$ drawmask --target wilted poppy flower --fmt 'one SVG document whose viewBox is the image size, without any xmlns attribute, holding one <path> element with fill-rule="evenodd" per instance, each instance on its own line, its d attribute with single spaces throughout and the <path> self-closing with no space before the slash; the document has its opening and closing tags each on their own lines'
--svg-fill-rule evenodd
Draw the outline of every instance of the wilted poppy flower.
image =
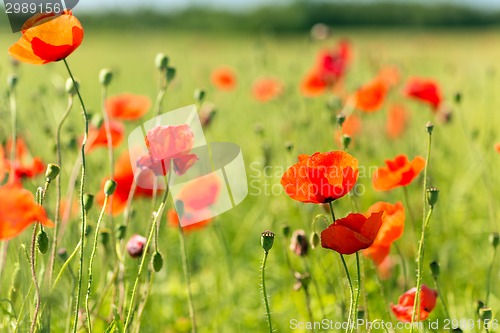
<svg viewBox="0 0 500 333">
<path fill-rule="evenodd" d="M 389 108 L 388 113 L 386 125 L 386 132 L 389 138 L 395 139 L 401 136 L 405 131 L 407 127 L 410 115 L 404 106 L 398 104 L 394 104 Z"/>
<path fill-rule="evenodd" d="M 304 230 L 300 229 L 298 229 L 292 234 L 291 239 L 290 245 L 289 249 L 295 253 L 295 254 L 299 256 L 303 256 L 307 255 L 309 248 L 309 244 Z"/>
<path fill-rule="evenodd" d="M 354 106 L 358 109 L 365 112 L 374 112 L 380 109 L 383 104 L 388 91 L 388 87 L 386 83 L 379 78 L 377 78 L 364 85 L 355 92 L 353 98 L 352 98 Z"/>
<path fill-rule="evenodd" d="M 33 194 L 29 191 L 21 187 L 21 185 L 16 183 L 10 183 L 0 187 L 0 240 L 6 240 L 18 236 L 25 228 L 34 223 L 38 222 L 45 226 L 50 227 L 54 226 L 53 222 L 48 218 L 46 212 L 42 206 L 36 204 Z"/>
<path fill-rule="evenodd" d="M 433 80 L 420 78 L 410 78 L 407 83 L 405 89 L 405 93 L 408 97 L 416 99 L 431 105 L 434 111 L 437 111 L 442 102 L 442 96 L 440 88 L 437 82 Z"/>
<path fill-rule="evenodd" d="M 274 78 L 262 78 L 255 81 L 252 87 L 252 93 L 255 99 L 261 102 L 267 102 L 274 99 L 283 93 L 284 89 L 283 83 L 278 80 Z"/>
<path fill-rule="evenodd" d="M 233 90 L 236 86 L 236 75 L 234 71 L 230 68 L 226 67 L 222 67 L 213 71 L 211 77 L 212 82 L 215 86 L 217 88 L 224 91 L 229 91 Z"/>
<path fill-rule="evenodd" d="M 321 236 L 321 243 L 323 248 L 331 249 L 341 254 L 352 254 L 360 250 L 370 247 L 373 243 L 377 235 L 382 224 L 382 218 L 383 212 L 372 213 L 367 219 L 363 214 L 351 213 L 347 217 L 339 219 L 322 231 Z"/>
<path fill-rule="evenodd" d="M 11 56 L 20 61 L 33 64 L 44 64 L 61 60 L 69 56 L 72 52 L 78 48 L 83 39 L 84 33 L 82 25 L 77 18 L 72 15 L 71 11 L 65 11 L 57 17 L 55 13 L 44 13 L 38 14 L 26 21 L 22 28 L 22 37 L 8 49 Z"/>
<path fill-rule="evenodd" d="M 116 119 L 125 120 L 136 120 L 142 117 L 149 109 L 151 105 L 151 101 L 147 96 L 126 93 L 114 96 L 107 99 L 105 106 L 106 111 L 109 117 Z"/>
<path fill-rule="evenodd" d="M 5 164 L 9 172 L 14 172 L 12 180 L 20 180 L 24 178 L 32 178 L 36 176 L 45 172 L 45 165 L 39 157 L 32 157 L 27 148 L 25 143 L 23 139 L 19 138 L 16 141 L 16 149 L 14 165 L 11 165 L 11 161 L 8 158 L 10 155 L 12 147 L 12 142 L 10 141 L 7 143 L 5 152 L 6 156 Z"/>
<path fill-rule="evenodd" d="M 405 186 L 411 183 L 419 174 L 425 166 L 425 159 L 419 156 L 415 157 L 411 163 L 406 155 L 397 155 L 394 160 L 385 160 L 387 167 L 379 167 L 374 173 L 372 181 L 374 188 L 379 191 L 384 191 L 393 189 L 400 186 Z"/>
<path fill-rule="evenodd" d="M 282 176 L 281 183 L 287 195 L 296 200 L 308 203 L 326 203 L 331 202 L 346 195 L 355 185 L 358 175 L 358 160 L 346 152 L 340 151 L 331 151 L 333 152 L 320 153 L 318 152 L 310 156 L 306 155 L 299 155 L 299 162 L 290 167 Z"/>
<path fill-rule="evenodd" d="M 367 217 L 376 212 L 383 212 L 382 221 L 382 225 L 372 246 L 362 252 L 372 259 L 376 265 L 380 265 L 386 258 L 390 251 L 390 247 L 392 243 L 401 237 L 404 231 L 405 211 L 402 203 L 398 201 L 395 205 L 385 202 L 377 202 L 370 207 L 365 215 Z"/>
<path fill-rule="evenodd" d="M 127 251 L 132 258 L 136 258 L 142 256 L 147 240 L 147 239 L 142 236 L 136 234 L 131 237 L 127 243 L 126 247 Z"/>
<path fill-rule="evenodd" d="M 413 309 L 415 301 L 416 293 L 416 288 L 412 288 L 399 297 L 398 305 L 391 304 L 391 308 L 397 319 L 403 322 L 411 322 L 412 320 Z M 434 309 L 437 300 L 438 294 L 437 290 L 432 289 L 423 284 L 421 289 L 420 298 L 420 318 L 416 318 L 417 321 L 422 321 L 427 319 L 430 313 Z"/>
<path fill-rule="evenodd" d="M 500 152 L 500 143 L 496 143 L 495 145 L 495 149 L 499 154 Z"/>
<path fill-rule="evenodd" d="M 106 128 L 105 124 L 103 123 L 100 128 L 96 128 L 90 125 L 88 136 L 88 151 L 101 147 L 108 147 Z M 110 121 L 109 125 L 110 125 L 111 140 L 113 148 L 118 147 L 122 143 L 124 135 L 124 127 L 122 123 L 115 121 Z"/>
</svg>

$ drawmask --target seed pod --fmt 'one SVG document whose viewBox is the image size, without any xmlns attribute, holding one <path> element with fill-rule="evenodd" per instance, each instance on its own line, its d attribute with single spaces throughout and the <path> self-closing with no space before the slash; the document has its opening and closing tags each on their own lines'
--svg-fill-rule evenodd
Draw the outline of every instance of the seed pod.
<svg viewBox="0 0 500 333">
<path fill-rule="evenodd" d="M 265 231 L 261 233 L 261 245 L 265 252 L 267 253 L 273 246 L 275 234 L 272 232 L 268 230 Z"/>
<path fill-rule="evenodd" d="M 431 207 L 435 205 L 435 204 L 438 200 L 439 191 L 437 188 L 433 187 L 427 189 L 427 199 L 428 203 Z"/>
</svg>

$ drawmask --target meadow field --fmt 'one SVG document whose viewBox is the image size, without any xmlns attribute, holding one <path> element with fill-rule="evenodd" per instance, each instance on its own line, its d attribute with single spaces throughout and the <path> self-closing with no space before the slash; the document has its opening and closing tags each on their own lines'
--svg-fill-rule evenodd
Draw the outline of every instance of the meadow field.
<svg viewBox="0 0 500 333">
<path fill-rule="evenodd" d="M 434 123 L 427 184 L 440 189 L 426 237 L 422 282 L 436 290 L 429 264 L 435 260 L 440 264 L 439 286 L 440 297 L 425 323 L 439 321 L 439 328 L 423 328 L 420 332 L 444 332 L 446 320 L 462 320 L 462 332 L 481 332 L 477 301 L 486 302 L 488 285 L 492 288 L 487 304 L 495 319 L 500 308 L 499 265 L 489 235 L 499 231 L 500 157 L 494 146 L 500 141 L 499 126 L 500 49 L 497 29 L 458 30 L 380 29 L 334 29 L 326 40 L 312 40 L 309 35 L 208 34 L 164 31 L 103 31 L 85 27 L 84 43 L 66 59 L 80 85 L 81 94 L 90 114 L 101 114 L 101 86 L 97 77 L 102 68 L 110 68 L 114 75 L 108 90 L 110 97 L 124 92 L 148 96 L 154 104 L 158 88 L 157 52 L 166 54 L 177 73 L 166 93 L 162 108 L 164 113 L 197 102 L 193 96 L 196 89 L 206 90 L 205 104 L 214 103 L 217 113 L 204 132 L 208 142 L 231 142 L 240 146 L 245 161 L 249 191 L 247 198 L 235 208 L 213 219 L 208 225 L 185 234 L 191 278 L 190 283 L 198 332 L 268 332 L 260 278 L 262 258 L 261 233 L 268 229 L 275 233 L 274 244 L 267 257 L 266 283 L 273 328 L 277 332 L 308 332 L 308 328 L 292 327 L 292 323 L 326 319 L 340 323 L 348 321 L 349 288 L 339 255 L 318 245 L 301 257 L 289 248 L 294 230 L 303 229 L 309 242 L 314 218 L 321 213 L 316 229 L 319 234 L 332 220 L 324 205 L 298 202 L 288 197 L 280 183 L 282 175 L 302 155 L 343 149 L 337 137 L 336 115 L 343 109 L 345 98 L 388 66 L 397 67 L 401 76 L 376 112 L 353 111 L 360 121 L 348 150 L 359 162 L 358 193 L 332 202 L 338 219 L 352 212 L 365 213 L 374 202 L 403 202 L 406 212 L 405 231 L 390 249 L 391 270 L 382 275 L 369 258 L 360 254 L 363 280 L 358 315 L 369 321 L 399 322 L 390 309 L 402 294 L 416 285 L 416 262 L 422 222 L 422 172 L 408 187 L 408 203 L 401 188 L 377 192 L 372 185 L 373 171 L 399 154 L 426 157 L 428 140 L 426 122 Z M 16 72 L 17 136 L 24 138 L 31 156 L 40 157 L 44 164 L 56 163 L 55 132 L 68 102 L 65 85 L 68 75 L 62 61 L 40 66 L 21 63 L 14 68 L 7 50 L 20 36 L 6 33 L 0 41 L 0 116 L 0 142 L 7 143 L 12 133 L 7 77 Z M 129 332 L 192 332 L 178 231 L 161 217 L 157 244 L 165 263 L 158 273 L 148 265 L 141 278 L 140 299 L 149 294 L 140 319 L 136 311 Z M 16 237 L 1 242 L 5 262 L 0 269 L 0 332 L 29 332 L 36 304 L 29 259 L 32 225 Z M 72 260 L 51 294 L 46 272 L 51 252 L 37 255 L 37 272 L 42 293 L 39 332 L 48 332 L 48 309 L 50 303 L 50 332 L 71 332 L 78 257 Z M 339 95 L 329 92 L 316 97 L 305 97 L 298 87 L 321 50 L 335 47 L 340 39 L 349 39 L 353 51 Z M 113 319 L 124 321 L 127 307 L 113 308 L 114 290 L 108 283 L 114 268 L 113 245 L 98 244 L 95 259 L 91 303 L 93 309 L 102 296 L 101 308 L 92 312 L 93 332 L 105 332 Z M 62 131 L 62 167 L 60 175 L 64 199 L 84 128 L 77 98 Z M 442 90 L 443 106 L 452 115 L 443 121 L 427 104 L 409 98 L 402 93 L 408 78 L 421 77 L 436 80 Z M 108 169 L 107 150 L 100 148 L 87 153 L 86 193 L 98 194 Z M 150 198 L 138 197 L 132 202 L 133 211 L 125 241 L 134 233 L 147 237 L 152 213 L 160 203 Z M 266 103 L 256 100 L 252 94 L 252 84 L 261 77 L 272 77 L 284 83 L 282 93 Z M 409 117 L 399 137 L 388 137 L 386 130 L 389 108 L 394 102 L 404 106 Z M 73 211 L 58 246 L 72 253 L 80 240 L 80 213 Z M 210 80 L 213 70 L 226 66 L 234 70 L 237 85 L 230 91 L 219 90 Z M 141 259 L 124 254 L 123 263 L 125 268 L 124 287 L 128 303 Z M 140 120 L 125 122 L 125 141 L 113 152 L 116 160 L 127 148 L 127 135 L 142 122 L 155 117 L 152 109 Z M 47 191 L 44 206 L 50 219 L 54 220 L 56 196 L 53 185 Z M 91 230 L 85 248 L 83 299 L 87 285 L 87 268 L 93 237 Z M 22 181 L 24 187 L 33 192 L 45 182 L 43 174 Z M 293 272 L 310 273 L 311 283 L 295 291 L 297 280 Z M 88 224 L 95 228 L 101 207 L 96 201 L 88 214 Z M 356 282 L 356 256 L 346 255 L 347 266 Z M 16 266 L 20 275 L 15 298 L 10 291 Z M 77 331 L 87 332 L 83 302 Z M 64 262 L 58 256 L 54 271 L 58 274 Z M 109 219 L 105 216 L 101 230 L 110 230 Z M 114 217 L 114 225 L 122 224 L 123 214 Z M 345 329 L 314 329 L 314 331 L 341 332 Z M 46 228 L 51 248 L 53 228 Z M 369 332 L 368 328 L 358 327 L 357 332 Z M 284 225 L 290 226 L 289 234 L 283 233 Z M 170 199 L 165 210 L 174 207 Z M 382 327 L 371 332 L 385 332 Z"/>
</svg>

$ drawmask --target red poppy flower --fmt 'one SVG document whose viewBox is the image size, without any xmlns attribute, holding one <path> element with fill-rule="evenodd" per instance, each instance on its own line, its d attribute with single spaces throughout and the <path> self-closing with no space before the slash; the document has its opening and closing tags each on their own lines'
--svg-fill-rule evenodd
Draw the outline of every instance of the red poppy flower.
<svg viewBox="0 0 500 333">
<path fill-rule="evenodd" d="M 394 160 L 385 160 L 387 167 L 379 167 L 374 174 L 372 181 L 374 188 L 379 191 L 384 191 L 393 189 L 400 186 L 405 186 L 411 183 L 419 174 L 425 166 L 425 159 L 419 156 L 415 157 L 410 163 L 406 155 L 397 155 Z"/>
<path fill-rule="evenodd" d="M 44 13 L 36 15 L 26 21 L 22 28 L 22 37 L 8 49 L 11 56 L 20 61 L 33 64 L 44 64 L 61 60 L 66 58 L 75 50 L 79 47 L 82 42 L 84 34 L 83 27 L 77 18 L 72 15 L 71 11 L 65 11 L 55 18 L 56 14 L 52 13 L 48 14 Z"/>
<path fill-rule="evenodd" d="M 119 95 L 108 98 L 105 105 L 106 111 L 109 117 L 116 119 L 127 120 L 136 120 L 142 117 L 149 109 L 151 105 L 151 101 L 147 96 L 125 93 Z"/>
<path fill-rule="evenodd" d="M 54 226 L 53 222 L 48 218 L 46 212 L 43 207 L 36 204 L 33 194 L 29 191 L 21 187 L 21 185 L 16 183 L 10 183 L 0 187 L 0 240 L 6 240 L 18 236 L 25 228 L 34 223 L 39 222 L 45 226 L 50 227 Z"/>
<path fill-rule="evenodd" d="M 363 214 L 351 213 L 347 217 L 339 219 L 322 231 L 321 236 L 321 243 L 323 248 L 331 249 L 341 254 L 352 254 L 360 250 L 370 247 L 373 243 L 377 235 L 382 224 L 382 218 L 383 212 L 372 213 L 367 219 Z"/>
<path fill-rule="evenodd" d="M 108 146 L 106 127 L 104 122 L 99 129 L 92 126 L 89 128 L 88 141 L 88 152 L 96 148 L 103 147 L 107 148 Z M 110 124 L 111 139 L 113 148 L 118 147 L 122 143 L 124 136 L 124 127 L 122 123 L 115 121 L 110 121 L 109 126 Z"/>
<path fill-rule="evenodd" d="M 499 154 L 500 152 L 500 143 L 496 143 L 495 145 L 495 149 Z"/>
<path fill-rule="evenodd" d="M 386 83 L 379 78 L 377 78 L 358 89 L 353 96 L 353 100 L 355 104 L 355 107 L 365 112 L 374 112 L 380 109 L 384 101 L 388 91 L 388 87 Z"/>
<path fill-rule="evenodd" d="M 45 165 L 39 157 L 32 157 L 27 148 L 25 143 L 23 139 L 18 138 L 16 142 L 16 158 L 13 166 L 11 165 L 11 161 L 7 158 L 10 156 L 12 143 L 11 141 L 7 142 L 5 154 L 7 159 L 4 162 L 9 172 L 14 172 L 14 180 L 19 180 L 25 178 L 32 178 L 40 174 L 44 173 L 45 169 Z"/>
<path fill-rule="evenodd" d="M 383 81 L 388 87 L 392 87 L 397 85 L 399 83 L 400 79 L 400 73 L 399 69 L 395 66 L 385 66 L 379 70 L 377 77 Z"/>
<path fill-rule="evenodd" d="M 303 80 L 300 86 L 300 90 L 303 95 L 307 97 L 315 97 L 323 94 L 328 87 L 328 83 L 324 80 L 318 71 L 313 71 L 306 75 L 306 76 Z"/>
<path fill-rule="evenodd" d="M 408 97 L 416 99 L 428 104 L 432 106 L 434 111 L 437 111 L 442 102 L 442 96 L 440 88 L 437 82 L 433 80 L 420 78 L 410 78 L 407 83 L 405 89 L 405 93 Z"/>
<path fill-rule="evenodd" d="M 261 102 L 267 102 L 276 98 L 284 92 L 284 86 L 282 82 L 274 78 L 262 78 L 256 81 L 255 81 L 252 87 L 252 93 L 255 99 Z"/>
<path fill-rule="evenodd" d="M 347 70 L 347 67 L 350 61 L 352 52 L 350 44 L 347 40 L 341 40 L 333 50 L 326 50 L 319 53 L 316 66 L 324 80 L 329 83 L 332 84 L 343 78 Z"/>
<path fill-rule="evenodd" d="M 217 88 L 224 91 L 229 91 L 233 90 L 236 86 L 236 75 L 234 71 L 230 68 L 226 67 L 222 67 L 213 71 L 211 77 L 212 82 L 215 86 Z"/>
<path fill-rule="evenodd" d="M 347 153 L 342 151 L 331 151 L 333 152 L 320 153 L 318 152 L 310 156 L 304 155 L 299 155 L 299 162 L 290 167 L 282 176 L 281 183 L 287 195 L 296 200 L 308 203 L 328 203 L 344 196 L 353 188 L 357 180 L 358 174 L 358 161 L 354 157 Z"/>
<path fill-rule="evenodd" d="M 409 121 L 410 115 L 406 109 L 406 108 L 399 104 L 395 104 L 390 107 L 388 111 L 388 115 L 386 125 L 386 132 L 389 138 L 395 139 L 403 135 L 407 127 Z"/>
<path fill-rule="evenodd" d="M 391 304 L 391 308 L 397 319 L 403 322 L 411 322 L 412 320 L 413 309 L 415 301 L 416 292 L 416 288 L 412 288 L 399 297 L 398 305 Z M 437 290 L 432 289 L 428 287 L 424 284 L 421 289 L 420 298 L 420 318 L 416 321 L 422 321 L 427 319 L 430 313 L 434 309 L 437 300 L 438 294 Z"/>
<path fill-rule="evenodd" d="M 367 217 L 376 212 L 383 212 L 382 221 L 382 225 L 372 246 L 362 252 L 369 257 L 378 265 L 382 263 L 389 254 L 392 243 L 401 237 L 404 231 L 405 213 L 403 204 L 400 201 L 393 205 L 386 202 L 377 202 L 370 207 L 365 215 Z"/>
</svg>

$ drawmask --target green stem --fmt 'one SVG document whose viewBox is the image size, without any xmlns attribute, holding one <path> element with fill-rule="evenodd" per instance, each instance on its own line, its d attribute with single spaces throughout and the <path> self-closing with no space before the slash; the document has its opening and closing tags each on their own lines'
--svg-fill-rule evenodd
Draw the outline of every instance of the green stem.
<svg viewBox="0 0 500 333">
<path fill-rule="evenodd" d="M 79 197 L 81 214 L 81 229 L 80 242 L 81 242 L 79 267 L 77 289 L 76 294 L 75 311 L 74 318 L 73 333 L 77 332 L 80 302 L 83 274 L 84 252 L 86 224 L 86 213 L 84 205 L 84 197 L 86 174 L 86 168 L 85 147 L 88 135 L 88 116 L 84 102 L 79 90 L 78 85 L 71 71 L 66 59 L 63 59 L 63 61 L 77 93 L 81 105 L 85 126 L 84 137 L 81 146 L 81 180 Z"/>
<path fill-rule="evenodd" d="M 436 290 L 438 291 L 438 295 L 442 303 L 446 318 L 451 320 L 450 314 L 448 308 L 447 303 L 443 295 L 442 291 L 438 282 L 438 279 L 435 275 L 434 277 L 434 281 Z"/>
<path fill-rule="evenodd" d="M 192 297 L 192 294 L 190 284 L 190 272 L 187 254 L 187 250 L 186 245 L 184 233 L 180 222 L 179 220 L 179 224 L 178 228 L 179 232 L 179 237 L 181 249 L 181 254 L 183 265 L 183 269 L 186 282 L 186 291 L 188 298 L 189 313 L 190 315 L 192 327 L 192 332 L 195 333 L 197 332 L 196 319 Z"/>
<path fill-rule="evenodd" d="M 402 252 L 398 244 L 394 243 L 393 243 L 395 247 L 397 253 L 400 259 L 401 265 L 403 272 L 404 280 L 403 289 L 406 290 L 407 290 L 408 279 L 407 275 L 407 271 L 406 262 Z"/>
<path fill-rule="evenodd" d="M 68 268 L 69 264 L 72 260 L 77 254 L 79 249 L 80 249 L 82 243 L 80 241 L 75 248 L 71 254 L 68 258 L 64 263 L 55 279 L 53 284 L 51 288 L 51 292 L 54 290 L 62 276 L 65 270 Z"/>
<path fill-rule="evenodd" d="M 352 319 L 353 320 L 352 316 L 353 312 L 354 295 L 354 291 L 352 282 L 346 262 L 344 256 L 341 254 L 339 254 L 346 274 L 350 291 L 350 303 L 348 317 L 348 324 L 346 328 L 346 333 L 349 332 L 349 328 L 353 323 Z"/>
<path fill-rule="evenodd" d="M 360 266 L 359 251 L 355 253 L 356 257 L 356 265 L 357 269 L 358 285 L 357 292 L 354 305 L 353 308 L 354 317 L 353 319 L 353 323 L 357 321 L 357 316 L 359 300 L 361 289 L 361 273 Z M 352 333 L 354 329 L 354 325 L 352 325 L 351 331 Z"/>
<path fill-rule="evenodd" d="M 31 333 L 35 332 L 38 314 L 40 309 L 41 301 L 40 291 L 37 279 L 36 272 L 36 242 L 39 225 L 38 221 L 34 226 L 32 237 L 31 246 L 31 256 L 30 261 L 31 271 L 34 287 L 35 285 L 35 296 L 36 300 L 34 313 L 33 318 L 31 325 L 30 332 Z"/>
<path fill-rule="evenodd" d="M 104 201 L 104 203 L 99 216 L 96 227 L 95 231 L 94 240 L 93 246 L 89 262 L 88 273 L 88 284 L 86 297 L 85 302 L 87 324 L 89 333 L 92 333 L 91 317 L 89 305 L 89 300 L 91 292 L 91 288 L 93 277 L 92 273 L 93 265 L 94 260 L 97 248 L 99 233 L 100 226 L 108 203 L 109 197 L 110 196 L 106 195 Z"/>
<path fill-rule="evenodd" d="M 17 106 L 16 95 L 13 87 L 9 92 L 9 97 L 11 113 L 12 140 L 10 150 L 10 161 L 11 165 L 9 179 L 10 183 L 14 180 L 15 174 L 15 163 L 16 159 L 17 141 Z"/>
<path fill-rule="evenodd" d="M 261 267 L 261 281 L 264 300 L 266 309 L 266 313 L 269 330 L 269 333 L 273 332 L 272 326 L 270 309 L 268 300 L 266 287 L 265 280 L 265 271 L 268 254 L 268 252 L 265 252 L 264 255 Z"/>
<path fill-rule="evenodd" d="M 312 314 L 311 303 L 311 298 L 309 293 L 308 286 L 304 286 L 303 288 L 304 290 L 306 301 L 306 305 L 309 318 L 310 323 L 314 323 L 313 312 Z M 314 333 L 314 329 L 311 327 L 310 331 Z"/>
<path fill-rule="evenodd" d="M 497 251 L 495 246 L 493 257 L 489 268 L 487 280 L 487 290 L 485 299 L 485 303 L 488 307 L 489 305 L 489 301 L 491 286 L 491 278 L 496 257 Z"/>
</svg>

